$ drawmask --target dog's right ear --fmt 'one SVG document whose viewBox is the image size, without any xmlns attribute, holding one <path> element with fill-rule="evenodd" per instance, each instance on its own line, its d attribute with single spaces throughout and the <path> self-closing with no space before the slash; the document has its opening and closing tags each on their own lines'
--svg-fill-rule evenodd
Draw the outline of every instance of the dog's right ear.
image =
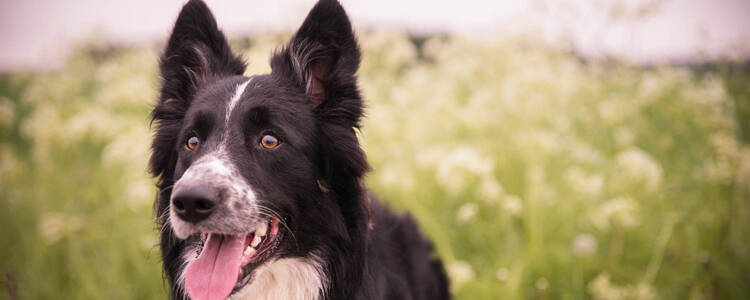
<svg viewBox="0 0 750 300">
<path fill-rule="evenodd" d="M 156 126 L 156 132 L 153 140 L 150 167 L 152 175 L 170 180 L 176 159 L 174 148 L 180 124 L 196 92 L 212 77 L 222 75 L 243 75 L 246 65 L 241 58 L 233 54 L 225 37 L 219 29 L 211 12 L 202 0 L 191 0 L 183 6 L 163 54 L 160 59 L 159 71 L 162 79 L 160 96 L 152 114 L 152 119 Z"/>
<path fill-rule="evenodd" d="M 160 70 L 163 81 L 161 100 L 176 99 L 189 102 L 193 92 L 204 83 L 207 76 L 212 74 L 221 75 L 242 75 L 246 66 L 242 59 L 233 54 L 224 35 L 219 29 L 211 12 L 204 2 L 200 0 L 190 0 L 182 9 L 178 17 L 164 53 L 160 60 Z"/>
</svg>

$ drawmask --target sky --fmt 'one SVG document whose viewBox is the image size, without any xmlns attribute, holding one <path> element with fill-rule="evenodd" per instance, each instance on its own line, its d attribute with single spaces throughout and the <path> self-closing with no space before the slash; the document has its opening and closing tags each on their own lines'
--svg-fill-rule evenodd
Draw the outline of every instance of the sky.
<svg viewBox="0 0 750 300">
<path fill-rule="evenodd" d="M 415 34 L 450 33 L 469 35 L 484 39 L 498 39 L 519 34 L 536 35 L 545 40 L 574 48 L 580 54 L 593 57 L 614 56 L 638 63 L 679 62 L 723 58 L 747 59 L 750 55 L 750 0 L 554 0 L 498 1 L 466 0 L 454 1 L 418 0 L 341 0 L 357 30 L 380 29 L 406 30 Z M 0 71 L 22 68 L 45 69 L 60 66 L 72 46 L 94 36 L 106 41 L 125 45 L 165 40 L 184 0 L 140 0 L 118 1 L 84 0 L 0 0 Z M 230 37 L 281 30 L 291 30 L 300 24 L 307 12 L 314 4 L 315 0 L 206 0 L 220 25 Z"/>
</svg>

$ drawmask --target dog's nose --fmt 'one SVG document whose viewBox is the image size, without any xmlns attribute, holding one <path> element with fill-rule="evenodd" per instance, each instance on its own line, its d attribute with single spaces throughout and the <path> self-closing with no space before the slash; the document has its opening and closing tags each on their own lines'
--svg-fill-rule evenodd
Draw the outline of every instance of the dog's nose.
<svg viewBox="0 0 750 300">
<path fill-rule="evenodd" d="M 205 219 L 214 211 L 217 203 L 216 198 L 217 194 L 213 189 L 203 186 L 187 186 L 176 190 L 174 195 L 172 195 L 172 205 L 179 218 L 190 223 L 196 223 Z"/>
</svg>

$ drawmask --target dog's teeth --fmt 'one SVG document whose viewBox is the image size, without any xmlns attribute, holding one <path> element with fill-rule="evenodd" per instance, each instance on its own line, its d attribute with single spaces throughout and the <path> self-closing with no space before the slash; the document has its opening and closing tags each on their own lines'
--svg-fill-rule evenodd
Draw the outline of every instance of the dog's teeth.
<svg viewBox="0 0 750 300">
<path fill-rule="evenodd" d="M 260 243 L 262 239 L 261 236 L 259 236 L 255 235 L 250 245 L 253 247 L 257 247 Z"/>
<path fill-rule="evenodd" d="M 250 256 L 254 254 L 256 250 L 256 249 L 252 248 L 254 247 L 249 246 L 245 249 L 244 254 L 246 256 Z"/>
<path fill-rule="evenodd" d="M 265 236 L 267 232 L 268 226 L 268 224 L 266 223 L 261 223 L 260 227 L 257 228 L 255 232 L 255 235 L 258 236 Z"/>
</svg>

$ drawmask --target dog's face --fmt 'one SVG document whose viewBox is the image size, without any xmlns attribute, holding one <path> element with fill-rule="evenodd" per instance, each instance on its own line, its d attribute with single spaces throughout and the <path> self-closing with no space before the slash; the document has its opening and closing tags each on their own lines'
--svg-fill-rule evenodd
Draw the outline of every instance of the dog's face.
<svg viewBox="0 0 750 300">
<path fill-rule="evenodd" d="M 206 5 L 200 1 L 190 1 L 183 8 L 161 60 L 160 69 L 163 80 L 160 99 L 152 112 L 156 125 L 151 162 L 152 173 L 159 177 L 161 190 L 157 207 L 163 224 L 162 243 L 166 269 L 177 292 L 182 286 L 193 299 L 222 299 L 249 284 L 255 270 L 267 262 L 285 257 L 310 257 L 326 243 L 346 238 L 346 227 L 353 224 L 348 218 L 361 209 L 361 203 L 343 201 L 351 190 L 345 188 L 332 195 L 331 189 L 343 186 L 354 186 L 367 168 L 354 131 L 361 117 L 362 105 L 355 78 L 360 55 L 348 18 L 337 1 L 322 0 L 312 10 L 290 42 L 271 57 L 272 74 L 244 76 L 245 63 L 233 54 Z"/>
<path fill-rule="evenodd" d="M 275 81 L 269 76 L 256 76 L 248 77 L 230 77 L 208 84 L 197 92 L 181 126 L 176 145 L 177 157 L 169 220 L 175 235 L 182 240 L 195 235 L 195 244 L 186 249 L 184 258 L 189 263 L 185 272 L 187 292 L 194 294 L 205 288 L 198 281 L 222 274 L 204 270 L 214 264 L 226 264 L 232 269 L 221 272 L 241 272 L 238 282 L 224 282 L 224 289 L 239 288 L 251 279 L 252 269 L 273 256 L 288 232 L 284 226 L 288 217 L 297 214 L 307 205 L 299 201 L 315 201 L 316 197 L 309 197 L 320 192 L 317 185 L 315 157 L 317 149 L 311 139 L 315 134 L 316 124 L 311 110 L 307 106 L 305 94 Z M 208 289 L 222 289 L 212 284 Z"/>
<path fill-rule="evenodd" d="M 282 207 L 286 212 L 297 207 L 295 202 L 303 196 L 318 193 L 315 158 L 317 150 L 312 138 L 316 135 L 316 123 L 312 111 L 307 105 L 304 91 L 297 91 L 267 75 L 257 75 L 249 77 L 227 77 L 208 84 L 197 92 L 181 124 L 175 147 L 177 160 L 171 197 L 170 222 L 177 237 L 183 239 L 195 234 L 207 232 L 231 235 L 246 234 L 261 226 L 267 225 L 279 217 L 274 214 Z"/>
</svg>

